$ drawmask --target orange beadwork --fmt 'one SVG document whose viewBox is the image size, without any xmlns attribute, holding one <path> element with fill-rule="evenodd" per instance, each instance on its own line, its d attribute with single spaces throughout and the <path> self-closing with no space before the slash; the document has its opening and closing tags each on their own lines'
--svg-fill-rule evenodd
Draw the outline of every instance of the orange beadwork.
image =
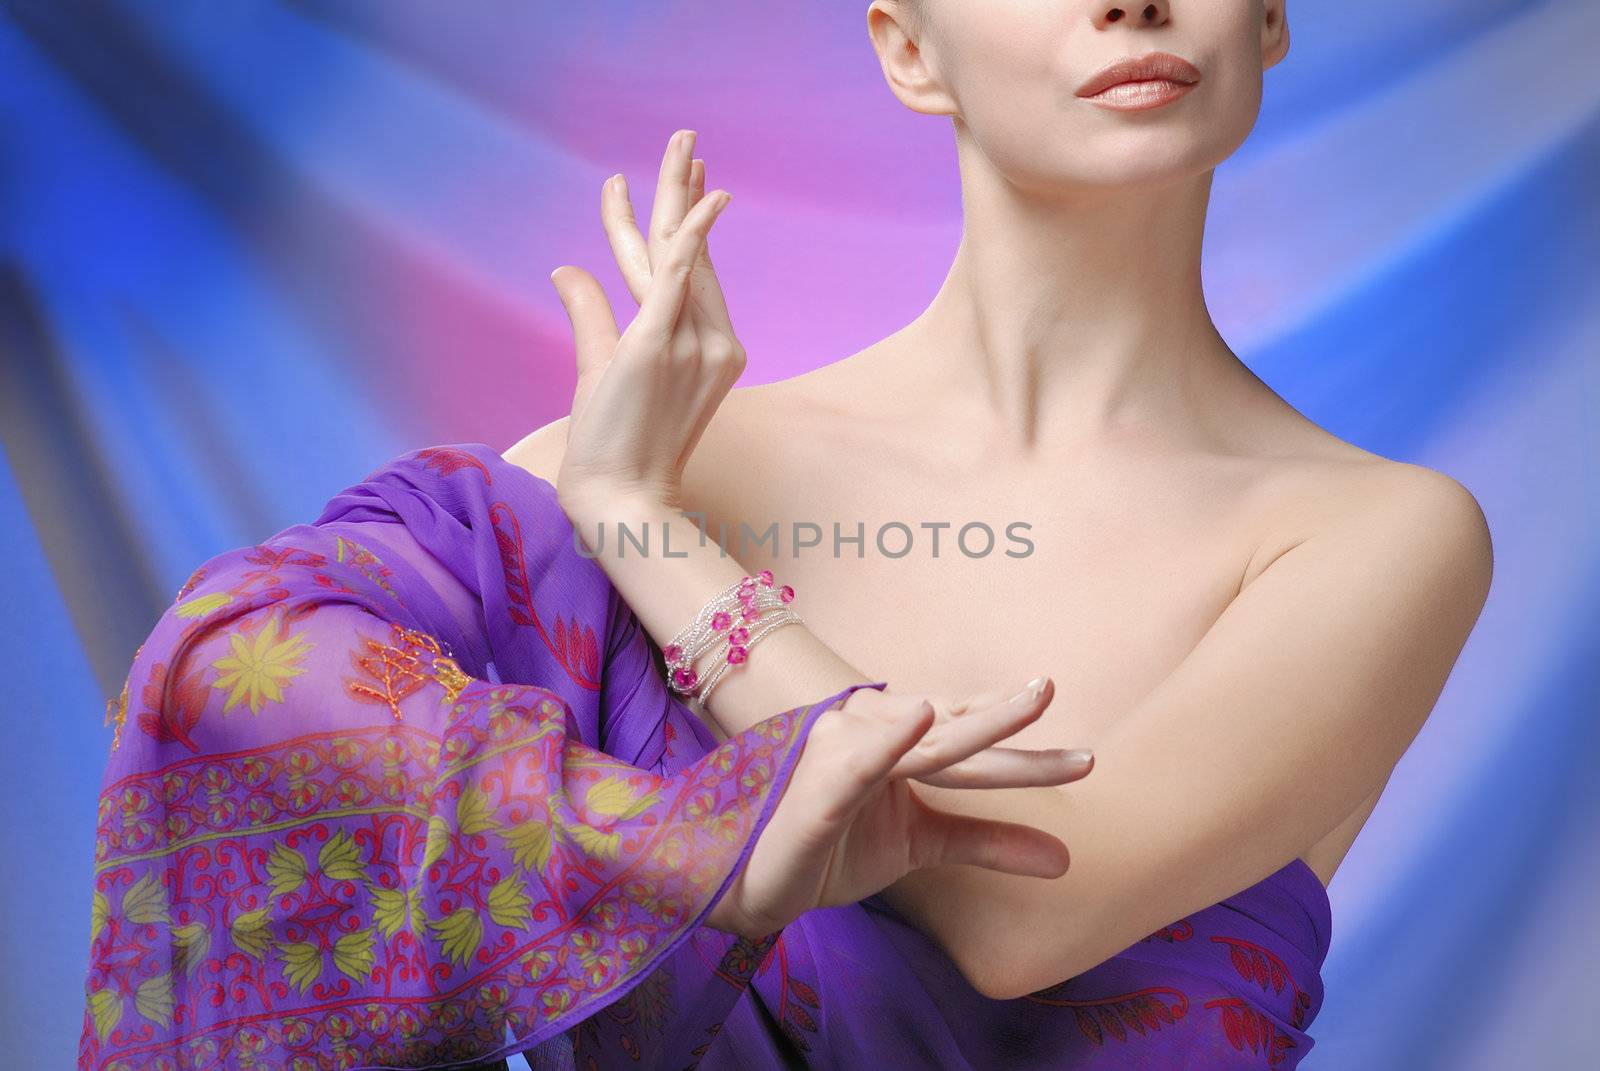
<svg viewBox="0 0 1600 1071">
<path fill-rule="evenodd" d="M 129 679 L 125 677 L 120 694 L 107 700 L 104 724 L 114 726 L 113 740 L 110 750 L 115 751 L 120 744 L 121 734 L 127 711 Z M 142 641 L 137 647 L 131 662 L 136 664 L 146 644 Z"/>
<path fill-rule="evenodd" d="M 114 752 L 120 744 L 120 739 L 126 715 L 128 696 L 128 684 L 125 679 L 119 696 L 109 698 L 106 703 L 106 712 L 104 724 L 114 726 L 113 740 L 111 748 Z"/>
<path fill-rule="evenodd" d="M 362 644 L 367 654 L 351 653 L 352 662 L 371 680 L 346 678 L 346 689 L 349 695 L 361 701 L 387 704 L 395 720 L 401 720 L 400 700 L 414 693 L 429 679 L 438 679 L 445 684 L 443 678 L 428 676 L 419 653 L 427 650 L 436 660 L 446 657 L 442 643 L 429 634 L 391 622 L 392 643 L 362 637 Z"/>
</svg>

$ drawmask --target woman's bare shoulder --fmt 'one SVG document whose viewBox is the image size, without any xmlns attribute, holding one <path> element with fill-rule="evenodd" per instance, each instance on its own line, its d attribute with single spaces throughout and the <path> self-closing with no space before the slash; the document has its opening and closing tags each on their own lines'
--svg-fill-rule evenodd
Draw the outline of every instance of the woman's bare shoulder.
<svg viewBox="0 0 1600 1071">
<path fill-rule="evenodd" d="M 563 416 L 529 433 L 501 454 L 505 460 L 554 484 L 560 467 L 566 444 L 569 416 Z"/>
<path fill-rule="evenodd" d="M 1312 537 L 1345 534 L 1377 539 L 1422 540 L 1420 545 L 1457 548 L 1463 560 L 1486 580 L 1492 565 L 1492 545 L 1486 516 L 1475 495 L 1456 476 L 1421 463 L 1388 457 L 1350 443 L 1303 417 L 1291 431 L 1276 440 L 1273 449 L 1259 454 L 1251 494 L 1262 538 L 1244 579 L 1246 585 L 1284 552 Z"/>
</svg>

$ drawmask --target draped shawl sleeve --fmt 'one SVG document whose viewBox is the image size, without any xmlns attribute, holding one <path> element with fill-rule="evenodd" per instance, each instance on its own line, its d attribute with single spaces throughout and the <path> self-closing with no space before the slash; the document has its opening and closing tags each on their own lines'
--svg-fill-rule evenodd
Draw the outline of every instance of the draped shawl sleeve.
<svg viewBox="0 0 1600 1071">
<path fill-rule="evenodd" d="M 865 683 L 771 717 L 719 745 L 659 681 L 645 632 L 596 564 L 578 553 L 551 487 L 479 443 L 411 451 L 334 497 L 318 519 L 201 563 L 140 645 L 112 714 L 116 729 L 99 800 L 81 1069 L 467 1067 L 558 1041 L 568 1052 L 581 1027 L 655 977 L 656 991 L 730 1008 L 739 990 L 708 981 L 733 939 L 699 927 L 762 831 L 815 719 Z M 667 979 L 663 964 L 704 962 L 706 979 Z"/>
</svg>

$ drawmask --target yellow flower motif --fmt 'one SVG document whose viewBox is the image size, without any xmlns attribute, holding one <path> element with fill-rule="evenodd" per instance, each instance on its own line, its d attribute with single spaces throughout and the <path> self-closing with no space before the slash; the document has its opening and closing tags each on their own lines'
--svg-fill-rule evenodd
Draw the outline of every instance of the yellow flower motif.
<svg viewBox="0 0 1600 1071">
<path fill-rule="evenodd" d="M 232 653 L 211 663 L 221 674 L 212 686 L 219 689 L 231 689 L 223 709 L 225 714 L 246 698 L 253 714 L 259 714 L 263 699 L 282 702 L 282 686 L 305 670 L 298 663 L 312 647 L 302 634 L 285 635 L 287 631 L 280 618 L 274 618 L 262 626 L 252 642 L 236 631 L 230 634 Z"/>
<path fill-rule="evenodd" d="M 123 1003 L 117 991 L 111 985 L 89 994 L 88 1003 L 99 1039 L 104 1042 L 123 1014 Z"/>
<path fill-rule="evenodd" d="M 170 972 L 164 972 L 147 979 L 138 986 L 135 996 L 135 1006 L 140 1014 L 164 1027 L 171 1026 L 174 1007 L 173 984 Z"/>
<path fill-rule="evenodd" d="M 177 604 L 174 611 L 178 616 L 186 618 L 197 618 L 202 617 L 231 602 L 234 596 L 226 592 L 211 592 L 206 594 L 197 596 Z"/>
<path fill-rule="evenodd" d="M 590 812 L 610 818 L 631 818 L 659 802 L 659 796 L 653 792 L 637 799 L 634 789 L 620 777 L 606 776 L 592 785 L 586 794 L 585 805 Z"/>
</svg>

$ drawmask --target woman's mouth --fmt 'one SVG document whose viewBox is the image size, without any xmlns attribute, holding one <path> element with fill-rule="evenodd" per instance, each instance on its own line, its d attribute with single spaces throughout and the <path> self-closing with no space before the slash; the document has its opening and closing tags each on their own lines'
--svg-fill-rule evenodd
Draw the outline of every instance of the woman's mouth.
<svg viewBox="0 0 1600 1071">
<path fill-rule="evenodd" d="M 1086 98 L 1091 102 L 1120 110 L 1139 110 L 1157 107 L 1175 100 L 1184 95 L 1195 86 L 1191 83 L 1187 84 L 1164 80 L 1143 80 L 1118 83 Z"/>
<path fill-rule="evenodd" d="M 1077 95 L 1096 104 L 1118 110 L 1142 110 L 1167 104 L 1187 94 L 1200 80 L 1200 71 L 1186 60 L 1167 52 L 1152 52 L 1142 56 L 1125 58 L 1108 65 L 1084 82 L 1076 91 Z"/>
</svg>

